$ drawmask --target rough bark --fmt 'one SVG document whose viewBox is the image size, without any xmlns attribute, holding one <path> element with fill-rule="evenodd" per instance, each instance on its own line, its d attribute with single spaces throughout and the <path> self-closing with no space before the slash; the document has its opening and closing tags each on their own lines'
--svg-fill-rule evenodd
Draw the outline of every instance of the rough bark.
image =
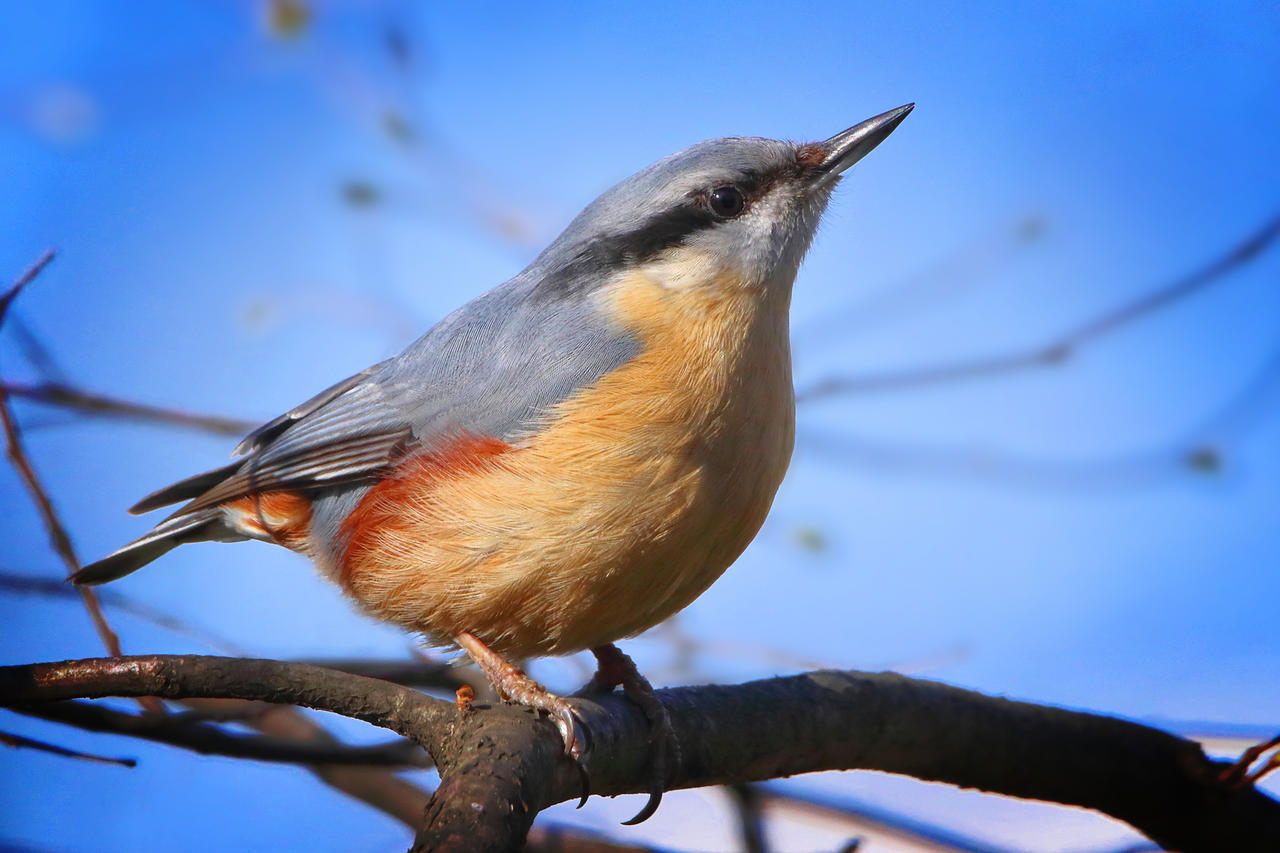
<svg viewBox="0 0 1280 853">
<path fill-rule="evenodd" d="M 1164 846 L 1187 853 L 1280 851 L 1280 804 L 1251 788 L 1229 789 L 1217 781 L 1222 765 L 1209 761 L 1196 743 L 1129 721 L 996 698 L 937 683 L 884 673 L 821 671 L 730 686 L 692 687 L 660 691 L 680 743 L 683 760 L 672 788 L 750 782 L 821 770 L 874 769 L 1020 797 L 1088 807 L 1124 820 Z M 552 804 L 580 796 L 581 778 L 563 754 L 555 726 L 523 708 L 475 706 L 469 713 L 395 684 L 308 665 L 226 658 L 154 656 L 0 668 L 0 705 L 105 696 L 221 697 L 296 704 L 366 720 L 412 738 L 429 750 L 441 771 L 443 781 L 428 806 L 415 850 L 519 850 L 536 813 Z M 578 701 L 593 744 L 588 760 L 592 794 L 643 793 L 647 785 L 648 727 L 642 712 L 616 695 Z"/>
</svg>

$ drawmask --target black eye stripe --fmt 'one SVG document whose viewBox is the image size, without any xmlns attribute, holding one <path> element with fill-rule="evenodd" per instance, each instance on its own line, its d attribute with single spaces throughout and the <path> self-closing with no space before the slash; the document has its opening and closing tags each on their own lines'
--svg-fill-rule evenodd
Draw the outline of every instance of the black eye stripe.
<svg viewBox="0 0 1280 853">
<path fill-rule="evenodd" d="M 684 244 L 692 235 L 732 218 L 719 215 L 711 209 L 710 196 L 715 189 L 731 186 L 741 191 L 744 201 L 744 211 L 754 201 L 768 193 L 778 181 L 786 176 L 782 174 L 749 172 L 735 176 L 731 179 L 714 182 L 690 193 L 684 202 L 675 207 L 652 216 L 631 231 L 593 239 L 581 247 L 573 259 L 556 271 L 549 273 L 540 290 L 547 292 L 571 292 L 594 275 L 605 270 L 614 271 L 646 262 L 666 250 Z"/>
</svg>

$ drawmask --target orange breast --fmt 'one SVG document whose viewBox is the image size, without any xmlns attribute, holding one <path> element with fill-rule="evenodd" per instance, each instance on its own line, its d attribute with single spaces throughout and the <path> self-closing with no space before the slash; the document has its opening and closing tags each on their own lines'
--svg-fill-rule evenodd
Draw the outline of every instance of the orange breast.
<svg viewBox="0 0 1280 853">
<path fill-rule="evenodd" d="M 400 475 L 379 485 L 362 502 L 345 527 L 350 538 L 339 572 L 349 593 L 370 612 L 447 644 L 460 631 L 470 631 L 501 653 L 514 656 L 568 653 L 638 633 L 687 605 L 732 563 L 759 530 L 788 465 L 795 431 L 784 299 L 775 305 L 757 290 L 735 287 L 673 290 L 637 274 L 610 292 L 610 310 L 643 341 L 639 356 L 556 406 L 531 438 L 511 446 L 492 439 L 467 439 L 411 462 Z"/>
</svg>

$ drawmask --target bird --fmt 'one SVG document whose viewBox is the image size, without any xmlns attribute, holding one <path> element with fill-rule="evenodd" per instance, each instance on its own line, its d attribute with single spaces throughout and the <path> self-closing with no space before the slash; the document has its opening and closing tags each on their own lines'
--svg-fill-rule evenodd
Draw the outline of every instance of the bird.
<svg viewBox="0 0 1280 853">
<path fill-rule="evenodd" d="M 158 489 L 129 510 L 136 514 L 182 504 L 149 532 L 73 575 L 76 584 L 99 584 L 126 576 L 183 543 L 262 540 L 306 555 L 365 612 L 419 634 L 430 645 L 462 650 L 480 666 L 502 698 L 546 712 L 558 726 L 568 756 L 581 759 L 585 741 L 574 705 L 526 676 L 511 660 L 593 651 L 601 667 L 592 683 L 605 690 L 619 686 L 644 709 L 652 725 L 669 732 L 670 724 L 649 683 L 615 644 L 660 623 L 695 600 L 737 559 L 760 530 L 789 465 L 795 436 L 795 401 L 790 360 L 789 307 L 795 279 L 840 176 L 892 133 L 915 106 L 906 103 L 815 143 L 738 136 L 708 140 L 661 159 L 601 194 L 519 274 L 451 313 L 400 353 L 333 385 L 249 434 L 234 450 L 235 462 Z"/>
</svg>

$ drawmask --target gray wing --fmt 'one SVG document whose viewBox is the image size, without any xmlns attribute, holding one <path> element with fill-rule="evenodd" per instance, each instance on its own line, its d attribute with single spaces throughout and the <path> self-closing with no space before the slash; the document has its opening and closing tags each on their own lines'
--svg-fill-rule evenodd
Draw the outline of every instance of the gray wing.
<svg viewBox="0 0 1280 853">
<path fill-rule="evenodd" d="M 534 277 L 527 272 L 456 311 L 397 356 L 337 384 L 253 432 L 237 449 L 249 451 L 241 462 L 186 480 L 141 501 L 139 508 L 148 509 L 194 497 L 174 515 L 180 516 L 252 494 L 274 489 L 310 490 L 379 479 L 405 454 L 426 450 L 462 433 L 513 441 L 527 434 L 551 406 L 636 356 L 640 344 L 600 315 L 588 293 L 536 288 Z"/>
</svg>

